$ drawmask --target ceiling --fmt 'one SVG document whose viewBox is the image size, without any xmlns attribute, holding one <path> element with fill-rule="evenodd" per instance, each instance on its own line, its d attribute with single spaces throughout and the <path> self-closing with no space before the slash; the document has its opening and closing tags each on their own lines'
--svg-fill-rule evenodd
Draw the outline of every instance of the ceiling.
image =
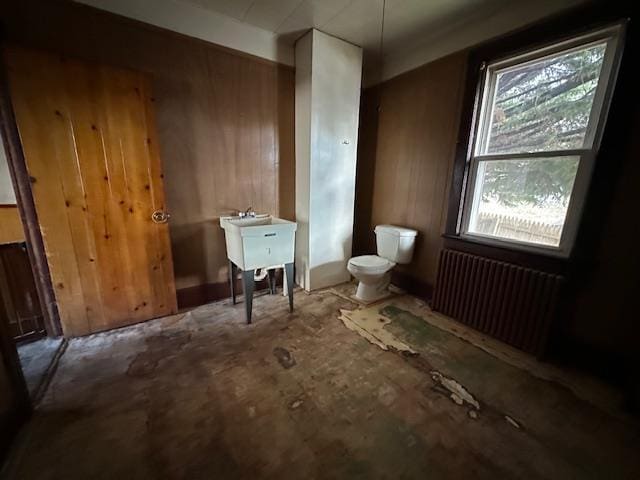
<svg viewBox="0 0 640 480">
<path fill-rule="evenodd" d="M 310 28 L 316 28 L 326 33 L 363 47 L 367 54 L 378 54 L 380 50 L 380 34 L 382 22 L 383 0 L 179 0 L 185 3 L 194 4 L 206 9 L 232 17 L 242 22 L 276 33 L 285 43 L 293 44 L 298 37 Z M 392 54 L 414 39 L 447 28 L 463 19 L 468 19 L 476 13 L 485 11 L 489 7 L 512 5 L 526 0 L 385 0 L 384 47 L 385 54 Z"/>
<path fill-rule="evenodd" d="M 586 0 L 152 0 L 74 0 L 111 12 L 268 59 L 293 65 L 293 46 L 296 40 L 312 27 L 364 48 L 364 81 L 368 84 L 387 79 L 443 56 L 493 38 Z M 384 33 L 380 41 L 384 9 Z"/>
</svg>

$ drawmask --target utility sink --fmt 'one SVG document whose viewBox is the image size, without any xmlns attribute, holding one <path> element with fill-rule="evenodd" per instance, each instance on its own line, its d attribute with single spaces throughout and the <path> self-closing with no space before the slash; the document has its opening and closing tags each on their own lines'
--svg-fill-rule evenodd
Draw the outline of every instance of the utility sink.
<svg viewBox="0 0 640 480">
<path fill-rule="evenodd" d="M 293 309 L 293 289 L 295 232 L 297 228 L 297 223 L 274 217 L 270 215 L 256 215 L 247 217 L 220 217 L 220 225 L 224 229 L 229 265 L 229 275 L 232 303 L 236 305 L 236 289 L 237 269 L 242 270 L 242 279 L 247 323 L 251 323 L 253 293 L 255 286 L 255 270 L 276 267 L 284 267 L 290 313 Z M 271 268 L 268 272 L 269 288 L 271 294 L 275 293 L 275 279 L 273 275 L 275 271 Z"/>
<path fill-rule="evenodd" d="M 295 232 L 297 228 L 297 223 L 267 215 L 257 215 L 253 217 L 220 217 L 220 225 L 224 229 L 228 259 L 243 271 L 247 271 L 275 266 L 280 266 L 294 262 Z"/>
</svg>

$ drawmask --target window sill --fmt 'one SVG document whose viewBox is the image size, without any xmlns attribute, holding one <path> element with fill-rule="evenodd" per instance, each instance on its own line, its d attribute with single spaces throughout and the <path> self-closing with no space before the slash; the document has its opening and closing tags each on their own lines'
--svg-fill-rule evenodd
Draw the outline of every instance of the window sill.
<svg viewBox="0 0 640 480">
<path fill-rule="evenodd" d="M 441 236 L 445 239 L 445 248 L 451 248 L 468 253 L 506 262 L 522 265 L 529 268 L 535 268 L 555 273 L 562 273 L 569 262 L 569 258 L 564 252 L 556 251 L 551 251 L 547 249 L 515 244 L 472 236 L 445 233 Z"/>
<path fill-rule="evenodd" d="M 464 234 L 460 234 L 456 236 L 462 240 L 488 245 L 493 247 L 520 251 L 531 254 L 555 258 L 569 258 L 567 252 L 553 247 L 522 242 L 503 240 L 488 236 Z"/>
</svg>

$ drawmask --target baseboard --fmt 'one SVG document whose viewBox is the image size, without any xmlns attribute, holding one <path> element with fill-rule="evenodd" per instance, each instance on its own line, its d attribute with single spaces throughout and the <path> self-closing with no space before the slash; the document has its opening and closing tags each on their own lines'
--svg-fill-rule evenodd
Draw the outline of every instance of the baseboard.
<svg viewBox="0 0 640 480">
<path fill-rule="evenodd" d="M 400 288 L 410 294 L 428 302 L 430 302 L 432 298 L 434 287 L 430 284 L 417 279 L 405 273 L 399 271 L 393 270 L 391 280 L 392 284 Z"/>
<path fill-rule="evenodd" d="M 213 302 L 225 299 L 231 296 L 230 290 L 228 282 L 220 282 L 197 285 L 176 290 L 178 306 L 179 309 L 191 308 Z M 432 299 L 433 287 L 431 284 L 417 280 L 413 277 L 404 273 L 397 271 L 392 271 L 392 283 L 408 293 L 428 302 Z M 266 280 L 256 282 L 256 291 L 267 289 L 268 285 Z M 242 295 L 242 282 L 237 278 L 235 286 L 238 295 Z M 282 271 L 276 272 L 276 281 L 277 285 L 282 285 Z"/>
<path fill-rule="evenodd" d="M 229 282 L 219 282 L 197 285 L 176 290 L 178 309 L 192 308 L 231 297 Z M 256 282 L 255 287 L 255 291 L 264 290 L 268 288 L 268 283 L 266 279 Z M 243 294 L 242 283 L 240 279 L 236 279 L 235 288 L 237 296 Z M 282 285 L 282 272 L 276 271 L 276 285 Z"/>
<path fill-rule="evenodd" d="M 46 331 L 34 331 L 27 334 L 20 336 L 14 336 L 14 340 L 16 343 L 16 345 L 20 345 L 25 344 L 32 343 L 47 337 Z"/>
</svg>

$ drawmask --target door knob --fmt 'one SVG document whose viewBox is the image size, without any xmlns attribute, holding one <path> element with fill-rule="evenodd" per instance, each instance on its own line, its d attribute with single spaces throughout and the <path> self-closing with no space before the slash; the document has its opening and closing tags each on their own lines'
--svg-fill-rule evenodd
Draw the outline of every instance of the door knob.
<svg viewBox="0 0 640 480">
<path fill-rule="evenodd" d="M 165 223 L 169 220 L 170 216 L 171 215 L 166 212 L 161 210 L 157 210 L 152 213 L 151 218 L 154 223 L 159 223 L 157 224 Z"/>
</svg>

